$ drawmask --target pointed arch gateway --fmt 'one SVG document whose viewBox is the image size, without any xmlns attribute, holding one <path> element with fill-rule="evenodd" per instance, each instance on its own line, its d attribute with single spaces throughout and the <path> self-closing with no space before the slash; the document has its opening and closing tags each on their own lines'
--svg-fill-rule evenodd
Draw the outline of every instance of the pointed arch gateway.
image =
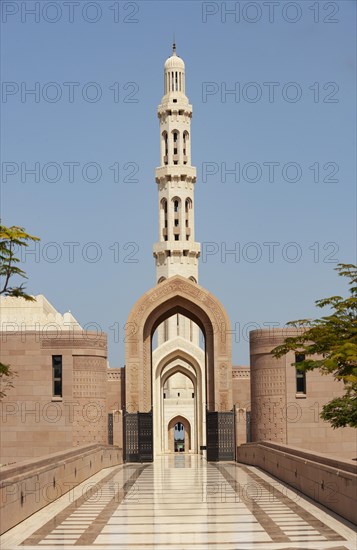
<svg viewBox="0 0 357 550">
<path fill-rule="evenodd" d="M 181 415 L 177 415 L 170 420 L 167 427 L 168 433 L 168 437 L 169 445 L 171 452 L 175 452 L 174 432 L 177 424 L 182 424 L 184 429 L 184 451 L 187 452 L 191 449 L 191 427 L 190 423 L 188 419 Z"/>
<path fill-rule="evenodd" d="M 164 281 L 144 294 L 136 303 L 130 312 L 126 326 L 125 409 L 126 419 L 124 423 L 125 431 L 124 440 L 126 460 L 152 460 L 152 450 L 148 453 L 150 434 L 149 424 L 151 414 L 151 441 L 152 439 L 152 337 L 158 325 L 174 314 L 181 314 L 191 319 L 201 328 L 205 338 L 205 378 L 206 392 L 207 458 L 215 460 L 225 459 L 230 461 L 234 456 L 234 438 L 232 390 L 231 384 L 232 376 L 231 341 L 230 321 L 224 307 L 214 295 L 199 285 L 181 276 L 177 275 Z M 145 449 L 141 453 L 141 440 Z M 233 419 L 228 421 L 229 414 Z"/>
</svg>

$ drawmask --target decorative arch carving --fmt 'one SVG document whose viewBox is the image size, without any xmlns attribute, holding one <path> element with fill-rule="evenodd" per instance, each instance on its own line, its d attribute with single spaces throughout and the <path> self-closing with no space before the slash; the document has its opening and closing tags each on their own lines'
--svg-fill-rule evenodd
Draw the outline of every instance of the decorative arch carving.
<svg viewBox="0 0 357 550">
<path fill-rule="evenodd" d="M 152 407 L 152 378 L 151 373 L 152 367 L 151 346 L 152 336 L 158 325 L 171 316 L 178 313 L 187 317 L 199 325 L 205 336 L 206 348 L 206 358 L 207 409 L 211 411 L 225 412 L 232 409 L 232 392 L 231 385 L 226 382 L 232 378 L 231 341 L 230 323 L 226 312 L 219 300 L 211 293 L 199 285 L 178 275 L 164 281 L 144 294 L 136 303 L 130 312 L 126 326 L 126 401 L 128 412 L 149 412 Z M 128 408 L 131 403 L 132 411 Z M 132 407 L 137 403 L 137 408 Z"/>
</svg>

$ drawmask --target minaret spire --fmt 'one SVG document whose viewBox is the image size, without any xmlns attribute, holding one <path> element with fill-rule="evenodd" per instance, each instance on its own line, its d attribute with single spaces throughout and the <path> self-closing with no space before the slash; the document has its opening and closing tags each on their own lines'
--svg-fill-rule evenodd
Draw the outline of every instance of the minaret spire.
<svg viewBox="0 0 357 550">
<path fill-rule="evenodd" d="M 160 164 L 156 169 L 156 182 L 158 186 L 159 221 L 159 240 L 154 244 L 153 253 L 156 264 L 156 282 L 160 283 L 177 275 L 184 277 L 194 283 L 198 283 L 198 260 L 200 253 L 200 244 L 195 241 L 194 222 L 194 188 L 196 180 L 196 168 L 191 165 L 191 128 L 192 108 L 185 92 L 185 63 L 176 53 L 176 45 L 174 36 L 172 56 L 166 59 L 164 73 L 164 95 L 158 108 L 158 115 L 160 122 Z M 186 339 L 199 349 L 199 328 L 192 320 L 181 314 L 175 314 L 164 321 L 158 328 L 158 346 L 179 336 Z"/>
<path fill-rule="evenodd" d="M 173 50 L 172 55 L 175 55 L 173 56 L 177 55 L 176 52 L 176 45 L 175 36 L 175 32 L 173 35 Z"/>
<path fill-rule="evenodd" d="M 153 252 L 156 261 L 157 275 L 157 283 L 178 274 L 198 282 L 198 260 L 200 253 L 200 245 L 194 239 L 194 187 L 196 180 L 196 168 L 191 165 L 191 128 L 192 108 L 185 93 L 185 65 L 183 61 L 176 53 L 176 44 L 174 35 L 173 54 L 165 61 L 164 80 L 164 95 L 158 109 L 158 115 L 160 122 L 160 138 L 161 144 L 160 165 L 156 170 L 156 181 L 158 185 L 159 205 L 159 241 L 154 245 Z"/>
</svg>

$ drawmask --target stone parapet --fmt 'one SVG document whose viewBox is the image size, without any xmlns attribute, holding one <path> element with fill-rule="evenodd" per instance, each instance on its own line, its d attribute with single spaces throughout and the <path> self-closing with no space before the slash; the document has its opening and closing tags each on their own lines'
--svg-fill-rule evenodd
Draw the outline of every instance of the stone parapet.
<svg viewBox="0 0 357 550">
<path fill-rule="evenodd" d="M 262 441 L 242 445 L 237 448 L 237 462 L 259 467 L 259 468 L 291 486 L 305 495 L 351 522 L 357 524 L 357 509 L 355 505 L 357 494 L 357 466 L 354 461 L 330 457 L 326 455 L 298 448 Z"/>
<path fill-rule="evenodd" d="M 2 468 L 0 475 L 0 525 L 2 534 L 39 510 L 68 492 L 78 485 L 104 468 L 117 465 L 123 463 L 122 449 L 114 446 L 98 445 L 88 445 L 65 451 L 50 454 L 37 459 L 26 461 Z"/>
</svg>

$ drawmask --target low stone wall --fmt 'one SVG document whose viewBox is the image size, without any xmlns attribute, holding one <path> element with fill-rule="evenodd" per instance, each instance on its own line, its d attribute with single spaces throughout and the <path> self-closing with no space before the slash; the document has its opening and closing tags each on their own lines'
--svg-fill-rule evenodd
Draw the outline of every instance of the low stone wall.
<svg viewBox="0 0 357 550">
<path fill-rule="evenodd" d="M 357 524 L 357 509 L 356 505 L 357 491 L 357 464 L 350 460 L 332 458 L 321 454 L 279 444 L 264 441 L 245 444 L 237 448 L 237 461 L 241 463 L 256 466 L 284 482 L 353 523 Z"/>
<path fill-rule="evenodd" d="M 37 511 L 60 497 L 88 478 L 105 468 L 117 465 L 123 462 L 122 448 L 97 444 L 78 447 L 71 450 L 55 453 L 25 462 L 17 463 L 11 466 L 3 467 L 0 474 L 0 518 L 1 534 L 13 527 Z"/>
</svg>

